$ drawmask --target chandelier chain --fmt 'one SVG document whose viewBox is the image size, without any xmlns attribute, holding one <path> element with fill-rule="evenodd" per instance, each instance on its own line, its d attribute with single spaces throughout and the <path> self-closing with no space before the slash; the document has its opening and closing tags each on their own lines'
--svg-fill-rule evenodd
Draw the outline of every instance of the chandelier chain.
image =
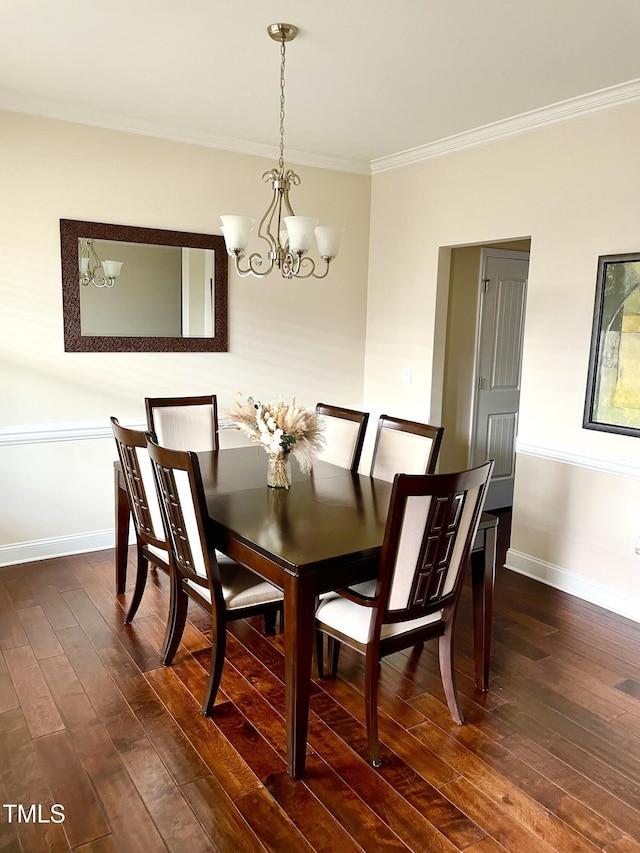
<svg viewBox="0 0 640 853">
<path fill-rule="evenodd" d="M 285 71 L 286 45 L 284 37 L 281 42 L 281 54 L 280 77 L 280 145 L 279 169 L 282 176 L 284 173 L 284 131 L 285 109 Z"/>
</svg>

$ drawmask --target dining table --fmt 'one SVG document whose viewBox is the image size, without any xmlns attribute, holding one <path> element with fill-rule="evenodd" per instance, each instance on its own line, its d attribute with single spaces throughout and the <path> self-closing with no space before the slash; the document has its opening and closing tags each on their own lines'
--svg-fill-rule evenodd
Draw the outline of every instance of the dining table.
<svg viewBox="0 0 640 853">
<path fill-rule="evenodd" d="M 383 540 L 392 483 L 320 461 L 306 474 L 292 458 L 292 483 L 289 489 L 271 489 L 266 484 L 267 456 L 259 445 L 198 453 L 214 547 L 260 575 L 284 591 L 284 634 L 287 770 L 294 779 L 304 775 L 312 670 L 315 609 L 318 595 L 375 578 Z M 471 556 L 472 606 L 476 687 L 483 691 L 488 690 L 493 589 L 495 572 L 497 517 L 483 513 Z M 119 463 L 115 463 L 116 523 L 116 589 L 121 594 L 125 589 L 129 524 L 129 505 Z"/>
</svg>

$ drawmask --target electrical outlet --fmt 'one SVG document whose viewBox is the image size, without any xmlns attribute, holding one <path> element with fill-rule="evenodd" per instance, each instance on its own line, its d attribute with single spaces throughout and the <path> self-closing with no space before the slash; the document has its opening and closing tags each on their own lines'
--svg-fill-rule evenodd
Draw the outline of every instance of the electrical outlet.
<svg viewBox="0 0 640 853">
<path fill-rule="evenodd" d="M 409 367 L 405 367 L 403 371 L 403 380 L 404 384 L 411 384 L 412 378 L 412 369 Z"/>
</svg>

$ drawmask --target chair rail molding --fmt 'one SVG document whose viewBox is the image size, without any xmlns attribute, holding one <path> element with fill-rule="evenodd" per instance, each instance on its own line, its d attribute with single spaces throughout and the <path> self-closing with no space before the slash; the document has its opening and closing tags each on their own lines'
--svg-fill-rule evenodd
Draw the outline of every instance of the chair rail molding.
<svg viewBox="0 0 640 853">
<path fill-rule="evenodd" d="M 98 421 L 26 425 L 0 426 L 0 446 L 8 446 L 67 441 L 92 440 L 107 438 L 114 439 L 110 421 Z M 140 430 L 148 430 L 146 419 L 124 419 L 119 422 L 128 428 Z M 218 429 L 234 429 L 236 423 L 224 417 L 219 420 Z"/>
<path fill-rule="evenodd" d="M 516 444 L 516 453 L 537 457 L 629 478 L 640 479 L 640 458 L 636 456 L 625 456 L 547 442 L 518 438 Z M 630 436 L 629 441 L 638 441 Z"/>
<path fill-rule="evenodd" d="M 52 442 L 86 440 L 92 439 L 113 438 L 113 434 L 110 421 L 99 421 L 25 425 L 6 426 L 0 427 L 0 446 L 6 446 Z M 147 429 L 146 420 L 142 419 L 129 419 L 122 422 L 127 428 L 140 429 Z"/>
</svg>

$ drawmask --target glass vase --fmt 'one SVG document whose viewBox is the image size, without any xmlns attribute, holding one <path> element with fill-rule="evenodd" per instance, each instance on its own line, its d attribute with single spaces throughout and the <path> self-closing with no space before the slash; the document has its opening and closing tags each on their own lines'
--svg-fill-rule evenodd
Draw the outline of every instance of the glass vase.
<svg viewBox="0 0 640 853">
<path fill-rule="evenodd" d="M 281 453 L 277 454 L 272 454 L 268 456 L 267 483 L 268 487 L 278 489 L 288 489 L 291 484 L 291 465 L 288 453 Z"/>
</svg>

